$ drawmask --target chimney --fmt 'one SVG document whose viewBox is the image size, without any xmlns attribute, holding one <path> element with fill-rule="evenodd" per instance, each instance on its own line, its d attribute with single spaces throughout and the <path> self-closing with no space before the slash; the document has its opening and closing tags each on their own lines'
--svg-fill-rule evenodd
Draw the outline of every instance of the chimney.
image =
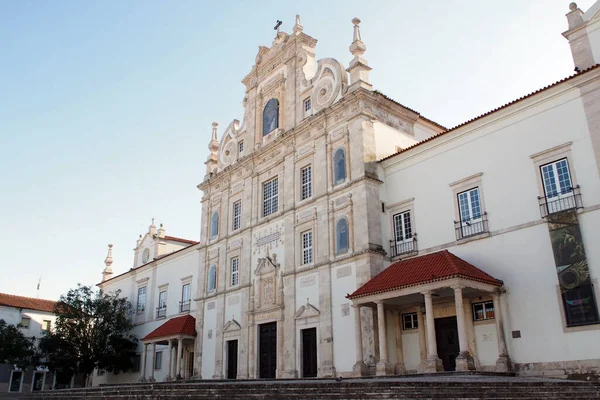
<svg viewBox="0 0 600 400">
<path fill-rule="evenodd" d="M 598 21 L 590 21 L 586 16 L 581 9 L 580 10 L 575 2 L 569 5 L 570 12 L 566 14 L 569 29 L 562 34 L 569 42 L 574 62 L 575 71 L 579 72 L 591 67 L 597 63 L 592 50 L 593 45 L 588 34 L 588 26 L 592 24 L 600 24 Z M 600 52 L 600 40 L 597 45 Z"/>
</svg>

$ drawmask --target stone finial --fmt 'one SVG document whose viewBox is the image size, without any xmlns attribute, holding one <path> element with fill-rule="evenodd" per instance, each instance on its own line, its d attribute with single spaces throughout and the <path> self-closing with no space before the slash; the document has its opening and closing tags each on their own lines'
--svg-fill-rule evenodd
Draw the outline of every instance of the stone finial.
<svg viewBox="0 0 600 400">
<path fill-rule="evenodd" d="M 294 34 L 298 35 L 299 34 L 303 31 L 303 27 L 300 20 L 300 15 L 298 14 L 296 14 L 295 25 L 294 24 L 293 30 Z"/>
<path fill-rule="evenodd" d="M 150 224 L 148 232 L 151 235 L 155 235 L 156 233 L 156 227 L 154 221 L 156 219 L 152 218 L 151 222 L 151 226 Z"/>
<path fill-rule="evenodd" d="M 112 255 L 112 249 L 113 245 L 109 243 L 108 247 L 108 251 L 107 256 L 104 261 L 105 265 L 105 268 L 102 273 L 102 282 L 106 281 L 112 277 L 113 273 L 111 266 L 113 262 Z"/>
<path fill-rule="evenodd" d="M 165 236 L 165 229 L 162 223 L 161 223 L 158 230 L 158 237 L 160 238 L 164 238 Z"/>
<path fill-rule="evenodd" d="M 578 9 L 578 7 L 576 3 L 575 2 L 571 2 L 573 3 L 570 3 L 569 7 L 570 11 L 574 11 Z"/>
<path fill-rule="evenodd" d="M 212 126 L 212 131 L 211 140 L 208 146 L 210 153 L 205 164 L 207 168 L 206 170 L 206 174 L 209 175 L 216 172 L 218 160 L 219 143 L 218 140 L 217 129 L 218 123 L 213 121 Z"/>
<path fill-rule="evenodd" d="M 353 91 L 360 87 L 368 90 L 372 90 L 372 86 L 369 80 L 369 71 L 372 69 L 368 66 L 368 62 L 362 56 L 366 50 L 366 45 L 362 42 L 359 23 L 362 21 L 358 18 L 353 18 L 352 22 L 354 26 L 353 41 L 349 48 L 350 52 L 354 57 L 350 63 L 349 67 L 347 70 L 350 74 L 350 85 L 348 89 L 349 92 Z"/>
</svg>

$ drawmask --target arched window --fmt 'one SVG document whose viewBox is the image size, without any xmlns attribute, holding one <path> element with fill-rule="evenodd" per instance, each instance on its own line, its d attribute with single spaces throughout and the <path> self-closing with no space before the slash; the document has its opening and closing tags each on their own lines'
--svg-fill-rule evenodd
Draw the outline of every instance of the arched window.
<svg viewBox="0 0 600 400">
<path fill-rule="evenodd" d="M 344 182 L 346 178 L 346 168 L 345 151 L 341 148 L 335 151 L 333 160 L 334 176 L 334 185 L 336 185 Z"/>
<path fill-rule="evenodd" d="M 336 224 L 336 230 L 335 234 L 336 244 L 336 254 L 342 254 L 348 251 L 349 247 L 349 239 L 348 222 L 346 218 L 341 218 Z"/>
<path fill-rule="evenodd" d="M 268 101 L 263 111 L 263 136 L 267 135 L 274 130 L 278 128 L 279 112 L 279 104 L 278 100 L 273 98 Z"/>
<path fill-rule="evenodd" d="M 207 289 L 209 293 L 215 291 L 216 287 L 216 267 L 214 264 L 209 267 L 208 280 L 208 285 Z"/>
<path fill-rule="evenodd" d="M 217 237 L 218 233 L 219 223 L 219 216 L 217 211 L 214 211 L 211 218 L 211 233 L 210 237 L 213 238 Z"/>
</svg>

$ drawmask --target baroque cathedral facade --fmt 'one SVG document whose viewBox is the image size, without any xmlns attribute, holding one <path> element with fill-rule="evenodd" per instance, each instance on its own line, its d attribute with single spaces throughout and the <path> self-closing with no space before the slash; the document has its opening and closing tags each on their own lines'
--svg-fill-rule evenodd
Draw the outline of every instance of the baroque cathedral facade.
<svg viewBox="0 0 600 400">
<path fill-rule="evenodd" d="M 383 375 L 450 370 L 514 371 L 525 374 L 598 372 L 600 353 L 593 346 L 600 324 L 598 314 L 600 251 L 592 246 L 600 219 L 600 69 L 595 67 L 600 58 L 600 1 L 585 13 L 572 4 L 565 36 L 571 45 L 577 74 L 449 130 L 372 88 L 358 18 L 353 20 L 352 60 L 347 68 L 334 58 L 315 59 L 316 40 L 304 32 L 298 15 L 292 33 L 278 32 L 271 47 L 260 47 L 251 71 L 244 77 L 243 120 L 231 122 L 220 134 L 217 122 L 213 124 L 205 177 L 198 187 L 203 192 L 200 242 L 165 235 L 165 227 L 152 224 L 136 245 L 133 269 L 118 275 L 113 273 L 110 247 L 100 287 L 106 291 L 119 290 L 131 300 L 140 344 L 134 371 L 119 375 L 97 373 L 94 384 L 142 380 L 290 378 Z"/>
</svg>

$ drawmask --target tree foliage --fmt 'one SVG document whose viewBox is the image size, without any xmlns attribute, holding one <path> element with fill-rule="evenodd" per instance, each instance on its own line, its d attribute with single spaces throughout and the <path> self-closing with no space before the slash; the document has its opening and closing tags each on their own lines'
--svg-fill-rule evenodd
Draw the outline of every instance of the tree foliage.
<svg viewBox="0 0 600 400">
<path fill-rule="evenodd" d="M 94 291 L 91 287 L 78 285 L 77 289 L 70 289 L 66 295 L 62 295 L 54 311 L 57 316 L 54 331 L 46 334 L 40 341 L 40 350 L 45 359 L 45 364 L 52 370 L 68 374 L 79 373 L 89 375 L 96 368 L 117 373 L 133 368 L 132 359 L 137 345 L 132 330 L 133 326 L 130 317 L 132 313 L 132 305 L 127 299 L 119 297 L 119 292 L 108 294 L 102 291 Z"/>
<path fill-rule="evenodd" d="M 0 364 L 13 364 L 22 369 L 32 366 L 37 364 L 38 360 L 34 337 L 27 337 L 21 332 L 17 326 L 8 324 L 4 320 L 0 319 Z"/>
</svg>

